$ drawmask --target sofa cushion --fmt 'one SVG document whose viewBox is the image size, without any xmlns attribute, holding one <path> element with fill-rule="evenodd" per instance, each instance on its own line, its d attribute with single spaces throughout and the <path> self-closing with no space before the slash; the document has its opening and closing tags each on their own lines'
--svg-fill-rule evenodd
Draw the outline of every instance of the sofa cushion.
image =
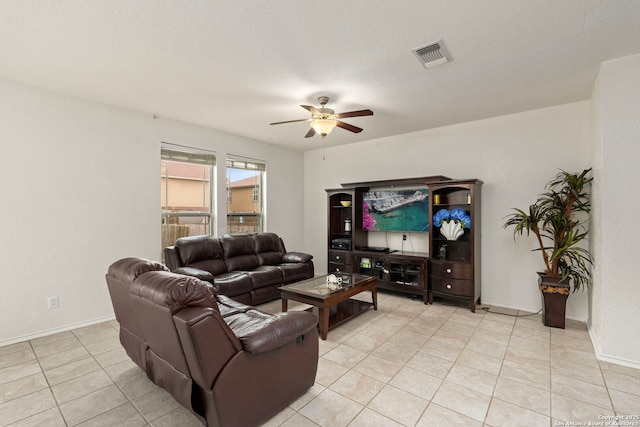
<svg viewBox="0 0 640 427">
<path fill-rule="evenodd" d="M 251 236 L 233 236 L 228 234 L 221 237 L 220 240 L 224 253 L 224 258 L 230 258 L 245 255 L 255 255 L 255 250 L 253 245 L 253 241 Z"/>
<path fill-rule="evenodd" d="M 275 266 L 265 265 L 256 268 L 250 271 L 245 272 L 251 279 L 253 289 L 265 287 L 282 284 L 283 282 L 283 277 L 282 270 Z"/>
<path fill-rule="evenodd" d="M 225 235 L 219 239 L 223 249 L 226 266 L 228 272 L 237 271 L 249 271 L 254 269 L 259 266 L 258 258 L 256 256 L 252 238 L 249 236 L 237 236 Z"/>
<path fill-rule="evenodd" d="M 214 279 L 214 286 L 218 294 L 226 295 L 230 297 L 235 297 L 242 294 L 246 294 L 250 292 L 253 286 L 251 279 L 245 272 L 232 271 L 232 272 L 216 275 Z"/>
<path fill-rule="evenodd" d="M 218 307 L 221 314 L 223 318 L 241 313 L 244 313 L 250 310 L 254 309 L 254 307 L 239 302 L 224 295 L 216 295 L 216 299 L 218 303 Z"/>
<path fill-rule="evenodd" d="M 276 266 L 282 262 L 282 254 L 279 252 L 263 252 L 256 254 L 258 261 L 260 265 Z"/>
<path fill-rule="evenodd" d="M 259 233 L 251 236 L 254 243 L 254 249 L 256 253 L 269 252 L 277 252 L 284 253 L 281 242 L 280 238 L 277 234 L 265 232 L 266 233 Z"/>
<path fill-rule="evenodd" d="M 230 327 L 242 343 L 244 349 L 251 353 L 261 353 L 274 349 L 292 341 L 316 327 L 317 323 L 317 319 L 313 314 L 305 312 L 292 312 L 282 313 L 274 316 L 266 314 L 256 310 L 250 310 L 245 313 L 230 317 L 226 319 Z"/>
<path fill-rule="evenodd" d="M 183 265 L 188 266 L 203 260 L 217 259 L 221 260 L 224 258 L 222 248 L 219 240 L 211 236 L 206 235 L 202 236 L 190 236 L 177 239 L 175 246 L 179 253 Z M 192 266 L 199 268 L 196 264 Z"/>
<path fill-rule="evenodd" d="M 313 277 L 313 273 L 310 270 L 310 265 L 307 263 L 285 263 L 277 266 L 282 271 L 283 277 L 283 283 L 289 283 Z"/>
<path fill-rule="evenodd" d="M 225 261 L 222 259 L 208 259 L 206 260 L 202 260 L 188 265 L 184 267 L 197 268 L 195 269 L 203 270 L 210 273 L 214 276 L 228 272 L 227 267 Z"/>
<path fill-rule="evenodd" d="M 276 265 L 280 263 L 284 252 L 282 246 L 279 236 L 274 233 L 260 233 L 252 236 L 256 255 L 261 266 L 262 265 Z"/>
</svg>

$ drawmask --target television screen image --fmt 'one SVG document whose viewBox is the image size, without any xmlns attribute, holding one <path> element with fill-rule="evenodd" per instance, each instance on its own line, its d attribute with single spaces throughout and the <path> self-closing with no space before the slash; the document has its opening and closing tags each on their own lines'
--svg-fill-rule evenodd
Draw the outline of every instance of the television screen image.
<svg viewBox="0 0 640 427">
<path fill-rule="evenodd" d="M 363 196 L 363 231 L 371 231 L 412 232 L 428 232 L 429 213 L 428 204 L 428 189 L 411 189 L 409 190 L 382 190 L 365 192 Z"/>
</svg>

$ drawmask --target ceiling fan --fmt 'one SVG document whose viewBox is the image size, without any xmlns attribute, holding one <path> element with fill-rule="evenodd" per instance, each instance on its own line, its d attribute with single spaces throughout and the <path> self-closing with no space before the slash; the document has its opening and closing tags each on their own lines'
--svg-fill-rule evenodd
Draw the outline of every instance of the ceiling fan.
<svg viewBox="0 0 640 427">
<path fill-rule="evenodd" d="M 363 129 L 341 121 L 339 119 L 352 117 L 367 116 L 373 115 L 373 112 L 369 109 L 340 113 L 336 114 L 334 110 L 325 107 L 329 100 L 328 96 L 321 96 L 317 98 L 322 108 L 317 109 L 312 106 L 304 105 L 300 105 L 312 114 L 312 117 L 308 119 L 302 119 L 270 123 L 272 125 L 307 121 L 311 122 L 309 130 L 305 136 L 305 138 L 313 137 L 317 133 L 322 139 L 331 132 L 336 126 L 354 133 L 360 133 Z"/>
</svg>

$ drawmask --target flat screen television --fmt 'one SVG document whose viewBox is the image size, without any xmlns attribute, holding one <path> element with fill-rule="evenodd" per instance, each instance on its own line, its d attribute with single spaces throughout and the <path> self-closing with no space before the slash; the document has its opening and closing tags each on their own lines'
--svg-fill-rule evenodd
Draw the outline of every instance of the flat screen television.
<svg viewBox="0 0 640 427">
<path fill-rule="evenodd" d="M 363 219 L 362 230 L 367 231 L 398 232 L 428 232 L 429 216 L 428 189 L 415 189 L 387 190 L 376 190 L 365 192 L 363 196 Z"/>
</svg>

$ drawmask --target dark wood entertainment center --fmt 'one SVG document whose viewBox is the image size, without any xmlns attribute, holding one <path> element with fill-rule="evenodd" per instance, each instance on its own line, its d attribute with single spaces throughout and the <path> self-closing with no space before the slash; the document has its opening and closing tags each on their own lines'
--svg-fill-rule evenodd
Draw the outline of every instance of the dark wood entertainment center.
<svg viewBox="0 0 640 427">
<path fill-rule="evenodd" d="M 328 209 L 328 273 L 356 273 L 376 277 L 380 288 L 422 296 L 425 304 L 433 302 L 433 296 L 467 302 L 472 313 L 480 302 L 480 190 L 482 181 L 476 179 L 458 180 L 443 176 L 429 176 L 425 177 L 340 184 L 343 188 L 327 189 Z M 368 248 L 368 231 L 363 230 L 363 196 L 367 191 L 381 189 L 408 189 L 428 189 L 428 215 L 429 253 L 398 251 L 386 251 L 382 248 Z M 454 241 L 445 239 L 433 222 L 433 215 L 441 209 L 462 209 L 470 219 L 472 227 L 464 229 L 464 234 Z"/>
</svg>

